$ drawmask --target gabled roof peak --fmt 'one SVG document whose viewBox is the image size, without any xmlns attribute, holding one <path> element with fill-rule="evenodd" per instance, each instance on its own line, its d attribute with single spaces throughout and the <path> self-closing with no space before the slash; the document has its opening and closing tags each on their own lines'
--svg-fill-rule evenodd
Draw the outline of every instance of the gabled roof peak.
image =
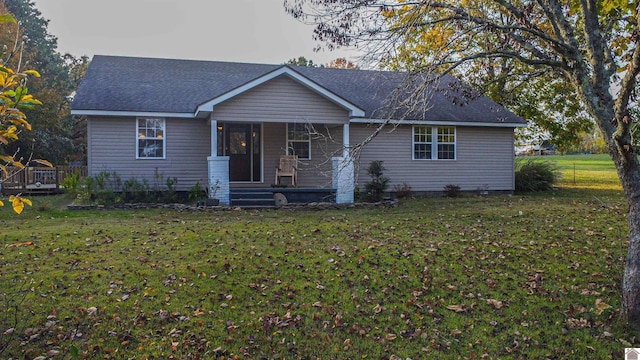
<svg viewBox="0 0 640 360">
<path fill-rule="evenodd" d="M 365 117 L 365 111 L 357 106 L 344 99 L 303 75 L 288 65 L 284 64 L 271 71 L 229 91 L 221 95 L 211 99 L 198 106 L 196 113 L 205 112 L 211 112 L 216 105 L 241 94 L 273 79 L 282 76 L 287 76 L 300 83 L 316 93 L 348 111 L 351 117 Z"/>
</svg>

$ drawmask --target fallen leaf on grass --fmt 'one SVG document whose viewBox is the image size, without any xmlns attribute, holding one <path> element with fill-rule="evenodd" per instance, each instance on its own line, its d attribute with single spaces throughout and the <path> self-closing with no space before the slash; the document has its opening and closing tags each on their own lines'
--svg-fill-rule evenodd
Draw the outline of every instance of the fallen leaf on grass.
<svg viewBox="0 0 640 360">
<path fill-rule="evenodd" d="M 463 305 L 451 305 L 447 306 L 447 309 L 454 311 L 458 313 L 467 311 L 467 309 L 466 305 L 462 304 Z"/>
<path fill-rule="evenodd" d="M 578 319 L 574 318 L 568 318 L 566 321 L 568 326 L 573 329 L 587 328 L 591 328 L 591 323 L 587 320 L 583 318 Z"/>
<path fill-rule="evenodd" d="M 35 245 L 33 241 L 28 241 L 26 242 L 10 244 L 6 245 L 6 247 L 16 247 L 27 246 L 31 246 Z"/>
<path fill-rule="evenodd" d="M 626 347 L 632 347 L 632 344 L 629 342 L 623 339 L 618 339 L 619 342 Z"/>
<path fill-rule="evenodd" d="M 596 308 L 596 312 L 599 316 L 600 315 L 606 310 L 611 308 L 613 307 L 606 303 L 601 299 L 596 299 L 595 302 Z"/>
<path fill-rule="evenodd" d="M 487 299 L 486 301 L 488 305 L 496 309 L 501 309 L 503 306 L 503 302 L 495 299 Z"/>
</svg>

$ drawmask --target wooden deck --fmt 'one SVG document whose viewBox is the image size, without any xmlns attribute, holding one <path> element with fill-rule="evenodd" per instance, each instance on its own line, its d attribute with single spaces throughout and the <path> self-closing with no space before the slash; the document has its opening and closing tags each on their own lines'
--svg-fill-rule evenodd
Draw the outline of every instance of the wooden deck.
<svg viewBox="0 0 640 360">
<path fill-rule="evenodd" d="M 64 191 L 61 185 L 66 176 L 79 172 L 81 177 L 87 176 L 87 166 L 57 166 L 55 167 L 27 167 L 23 169 L 13 168 L 9 168 L 9 178 L 3 176 L 0 179 L 1 192 L 6 195 L 17 194 L 51 194 L 60 193 Z"/>
</svg>

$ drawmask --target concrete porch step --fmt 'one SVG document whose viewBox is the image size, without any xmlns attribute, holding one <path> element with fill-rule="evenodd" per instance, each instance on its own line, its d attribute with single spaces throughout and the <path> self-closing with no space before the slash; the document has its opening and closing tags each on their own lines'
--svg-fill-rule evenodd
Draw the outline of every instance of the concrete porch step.
<svg viewBox="0 0 640 360">
<path fill-rule="evenodd" d="M 272 191 L 246 189 L 248 190 L 241 189 L 239 190 L 232 190 L 230 194 L 231 206 L 237 206 L 245 208 L 250 208 L 275 207 L 275 203 Z"/>
<path fill-rule="evenodd" d="M 298 204 L 316 202 L 335 202 L 335 189 L 302 188 L 280 187 L 274 187 L 270 188 L 241 188 L 231 189 L 230 194 L 230 202 L 232 206 L 247 208 L 253 206 L 258 206 L 279 207 L 283 205 L 293 203 Z"/>
</svg>

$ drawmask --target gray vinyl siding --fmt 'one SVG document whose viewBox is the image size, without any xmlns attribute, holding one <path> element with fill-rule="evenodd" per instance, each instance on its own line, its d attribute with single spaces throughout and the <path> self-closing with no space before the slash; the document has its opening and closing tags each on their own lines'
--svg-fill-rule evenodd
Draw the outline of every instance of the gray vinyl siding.
<svg viewBox="0 0 640 360">
<path fill-rule="evenodd" d="M 288 77 L 283 75 L 260 85 L 222 103 L 215 106 L 212 116 L 213 120 L 222 121 L 257 122 L 283 122 L 334 123 L 347 123 L 349 119 L 347 111 L 320 95 Z"/>
<path fill-rule="evenodd" d="M 88 120 L 88 140 L 89 148 L 88 155 L 89 175 L 96 175 L 104 171 L 115 173 L 124 181 L 132 177 L 140 181 L 147 180 L 151 186 L 155 186 L 155 171 L 162 175 L 161 186 L 165 186 L 165 179 L 174 177 L 178 179 L 177 191 L 186 191 L 198 182 L 206 187 L 208 174 L 208 167 L 207 158 L 210 154 L 210 127 L 205 120 L 181 119 L 166 118 L 166 159 L 136 159 L 136 118 L 121 118 L 93 117 Z"/>
<path fill-rule="evenodd" d="M 318 135 L 312 138 L 311 145 L 311 159 L 307 160 L 301 160 L 299 164 L 299 179 L 300 187 L 308 187 L 331 188 L 332 184 L 332 157 L 341 156 L 343 147 L 342 126 L 325 127 L 322 125 L 314 124 Z"/>
<path fill-rule="evenodd" d="M 514 191 L 514 155 L 513 140 L 514 132 L 512 128 L 464 127 L 456 127 L 456 160 L 412 160 L 412 127 L 407 125 L 398 127 L 394 131 L 384 130 L 363 148 L 356 163 L 356 184 L 361 187 L 371 179 L 366 172 L 368 166 L 371 161 L 382 160 L 386 175 L 390 178 L 390 190 L 405 183 L 412 187 L 412 191 L 423 192 L 438 192 L 443 190 L 444 186 L 451 184 L 460 186 L 462 191 L 473 191 L 481 189 L 491 191 Z M 351 144 L 359 143 L 374 131 L 373 126 L 351 124 Z"/>
</svg>

